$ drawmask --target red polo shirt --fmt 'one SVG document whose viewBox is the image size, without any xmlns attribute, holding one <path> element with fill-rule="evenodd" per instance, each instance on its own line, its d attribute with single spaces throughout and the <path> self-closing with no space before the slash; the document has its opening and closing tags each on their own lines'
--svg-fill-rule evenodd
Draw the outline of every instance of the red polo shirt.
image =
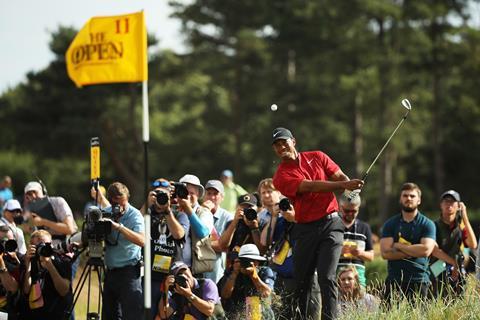
<svg viewBox="0 0 480 320">
<path fill-rule="evenodd" d="M 321 180 L 326 181 L 341 168 L 324 153 L 320 151 L 311 151 L 309 152 L 303 152 L 299 153 L 298 162 L 281 162 L 273 178 L 274 185 L 281 193 L 289 198 L 293 203 L 295 210 L 295 217 L 297 222 L 302 223 L 306 223 L 318 220 L 330 213 L 338 211 L 338 204 L 335 196 L 333 192 L 312 192 L 297 194 L 298 187 L 303 180 Z"/>
</svg>

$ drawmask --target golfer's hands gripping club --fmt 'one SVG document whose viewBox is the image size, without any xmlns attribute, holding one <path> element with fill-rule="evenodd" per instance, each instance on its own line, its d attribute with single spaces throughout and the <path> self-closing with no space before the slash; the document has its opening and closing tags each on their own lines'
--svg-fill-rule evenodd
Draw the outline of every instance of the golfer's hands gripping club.
<svg viewBox="0 0 480 320">
<path fill-rule="evenodd" d="M 364 180 L 356 179 L 351 179 L 353 180 L 346 181 L 345 189 L 344 193 L 346 197 L 350 202 L 354 199 L 359 195 L 364 184 Z"/>
</svg>

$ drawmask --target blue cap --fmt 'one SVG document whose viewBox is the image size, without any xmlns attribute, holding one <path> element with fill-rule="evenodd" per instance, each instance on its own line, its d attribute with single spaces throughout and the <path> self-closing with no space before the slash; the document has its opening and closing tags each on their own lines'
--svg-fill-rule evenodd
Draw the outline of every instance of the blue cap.
<svg viewBox="0 0 480 320">
<path fill-rule="evenodd" d="M 230 177 L 233 177 L 233 172 L 231 170 L 227 169 L 222 172 L 222 176 L 228 177 L 232 178 Z"/>
</svg>

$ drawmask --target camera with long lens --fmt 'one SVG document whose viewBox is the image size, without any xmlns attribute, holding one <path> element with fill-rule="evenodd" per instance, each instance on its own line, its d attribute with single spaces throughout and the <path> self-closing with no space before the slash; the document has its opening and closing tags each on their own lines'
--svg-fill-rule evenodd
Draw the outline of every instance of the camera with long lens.
<svg viewBox="0 0 480 320">
<path fill-rule="evenodd" d="M 291 204 L 288 198 L 285 198 L 281 199 L 278 205 L 279 205 L 279 209 L 284 212 L 290 210 L 291 206 Z"/>
<path fill-rule="evenodd" d="M 248 258 L 239 258 L 241 267 L 244 268 L 248 268 L 252 266 L 252 262 L 254 261 Z"/>
<path fill-rule="evenodd" d="M 252 221 L 257 219 L 257 211 L 255 209 L 251 208 L 244 208 L 243 210 L 244 216 L 245 216 L 247 220 Z"/>
<path fill-rule="evenodd" d="M 175 198 L 177 197 L 183 199 L 187 199 L 189 193 L 186 184 L 181 182 L 174 182 L 173 185 L 173 192 L 172 197 Z"/>
<path fill-rule="evenodd" d="M 6 252 L 14 252 L 17 250 L 18 246 L 16 241 L 12 239 L 8 239 L 10 240 L 4 240 L 0 241 L 0 254 L 2 254 Z"/>
<path fill-rule="evenodd" d="M 54 251 L 52 246 L 51 243 L 48 243 L 42 242 L 36 245 L 36 256 L 38 257 L 42 256 L 43 257 L 49 257 L 53 255 Z"/>
</svg>

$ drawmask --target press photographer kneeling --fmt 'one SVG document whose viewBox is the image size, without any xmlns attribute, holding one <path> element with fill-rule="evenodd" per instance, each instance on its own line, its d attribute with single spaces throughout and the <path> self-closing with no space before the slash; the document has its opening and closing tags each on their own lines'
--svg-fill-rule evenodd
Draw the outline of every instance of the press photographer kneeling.
<svg viewBox="0 0 480 320">
<path fill-rule="evenodd" d="M 168 301 L 164 295 L 160 300 L 159 309 L 159 316 L 155 319 L 173 319 L 177 320 L 188 319 L 204 320 L 213 315 L 215 306 L 219 301 L 218 289 L 213 281 L 209 279 L 195 279 L 192 275 L 191 271 L 185 263 L 178 261 L 172 265 L 170 272 L 165 281 L 165 285 L 170 289 L 166 294 Z"/>
<path fill-rule="evenodd" d="M 52 237 L 48 231 L 44 230 L 38 230 L 32 233 L 29 245 L 24 260 L 26 271 L 23 281 L 23 291 L 28 297 L 28 305 L 20 312 L 25 312 L 19 317 L 22 319 L 62 319 L 72 302 L 71 273 L 71 263 L 70 258 L 60 255 L 53 250 L 51 245 Z"/>
</svg>

